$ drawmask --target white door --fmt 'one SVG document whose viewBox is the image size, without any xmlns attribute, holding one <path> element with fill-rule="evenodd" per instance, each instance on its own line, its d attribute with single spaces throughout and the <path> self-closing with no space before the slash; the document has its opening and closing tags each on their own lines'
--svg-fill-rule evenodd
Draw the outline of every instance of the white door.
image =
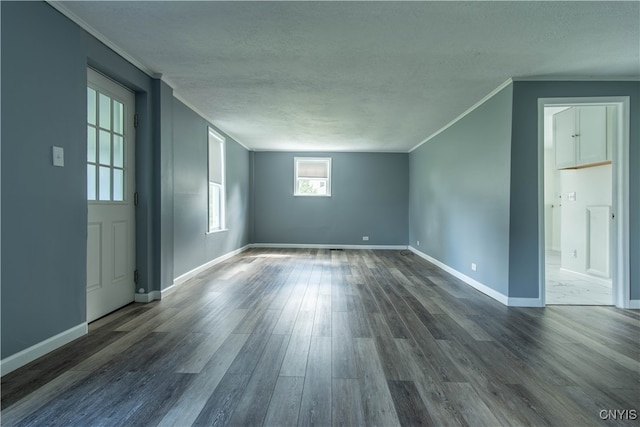
<svg viewBox="0 0 640 427">
<path fill-rule="evenodd" d="M 134 166 L 135 140 L 133 120 L 135 98 L 132 92 L 93 70 L 88 69 L 87 110 L 87 190 L 88 212 L 87 257 L 87 321 L 90 322 L 133 301 L 135 292 L 134 274 L 135 266 L 135 247 Z"/>
</svg>

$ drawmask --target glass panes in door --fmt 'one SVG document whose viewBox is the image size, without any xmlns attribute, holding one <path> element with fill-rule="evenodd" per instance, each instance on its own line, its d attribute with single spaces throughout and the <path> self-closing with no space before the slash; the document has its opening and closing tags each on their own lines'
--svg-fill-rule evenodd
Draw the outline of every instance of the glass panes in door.
<svg viewBox="0 0 640 427">
<path fill-rule="evenodd" d="M 117 202 L 124 201 L 125 195 L 125 149 L 126 139 L 124 133 L 124 105 L 117 100 L 91 87 L 87 87 L 87 200 L 92 201 L 110 201 Z"/>
</svg>

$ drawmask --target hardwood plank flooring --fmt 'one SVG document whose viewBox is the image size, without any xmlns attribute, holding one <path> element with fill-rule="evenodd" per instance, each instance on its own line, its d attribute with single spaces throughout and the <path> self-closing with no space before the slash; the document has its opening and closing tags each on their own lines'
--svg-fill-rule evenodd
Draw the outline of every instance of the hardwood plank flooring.
<svg viewBox="0 0 640 427">
<path fill-rule="evenodd" d="M 279 376 L 274 390 L 271 397 L 264 425 L 271 426 L 297 426 L 298 422 L 300 404 L 301 400 L 304 383 L 304 377 L 299 377 Z"/>
<path fill-rule="evenodd" d="M 350 379 L 334 378 L 332 382 L 332 425 L 337 426 L 356 426 L 365 425 L 364 413 L 362 408 L 360 387 L 357 379 Z"/>
<path fill-rule="evenodd" d="M 89 325 L 89 334 L 1 378 L 2 426 L 118 426 L 263 425 L 267 426 L 324 425 L 348 426 L 439 425 L 465 426 L 530 425 L 560 426 L 637 425 L 640 418 L 640 311 L 608 307 L 556 306 L 539 309 L 507 307 L 482 294 L 433 265 L 405 251 L 293 249 L 250 249 L 194 277 L 162 301 L 129 305 Z M 600 411 L 627 411 L 626 419 L 601 420 Z"/>
<path fill-rule="evenodd" d="M 312 337 L 311 341 L 300 410 L 299 421 L 300 425 L 326 426 L 331 424 L 331 338 L 327 337 Z"/>
</svg>

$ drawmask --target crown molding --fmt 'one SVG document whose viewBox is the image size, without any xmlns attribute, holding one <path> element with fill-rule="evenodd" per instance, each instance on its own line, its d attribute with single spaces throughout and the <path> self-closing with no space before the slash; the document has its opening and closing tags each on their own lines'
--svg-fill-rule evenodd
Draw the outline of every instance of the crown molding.
<svg viewBox="0 0 640 427">
<path fill-rule="evenodd" d="M 46 0 L 47 3 L 63 15 L 79 26 L 108 47 L 116 53 L 139 69 L 150 77 L 154 77 L 158 73 L 132 56 L 93 27 L 66 7 L 65 5 L 58 1 L 52 0 Z"/>
<path fill-rule="evenodd" d="M 88 23 L 78 16 L 63 4 L 56 0 L 45 0 L 48 4 L 98 40 L 121 57 L 152 78 L 160 80 L 167 84 L 173 91 L 173 96 L 215 127 L 228 136 L 248 151 L 253 151 L 248 146 L 242 143 L 236 138 L 228 133 L 217 127 L 214 120 L 186 99 L 177 91 L 175 83 L 160 72 L 154 70 L 131 55 L 125 49 L 113 42 L 107 37 Z"/>
<path fill-rule="evenodd" d="M 620 76 L 616 77 L 612 76 L 548 76 L 534 77 L 536 76 L 528 77 L 514 77 L 511 79 L 515 82 L 615 82 L 634 81 L 632 82 L 640 81 L 640 76 Z"/>
<path fill-rule="evenodd" d="M 453 120 L 421 142 L 412 148 L 408 152 L 410 153 L 414 151 L 424 144 L 428 142 L 461 120 L 472 112 L 490 99 L 509 85 L 513 83 L 513 79 L 509 78 L 504 82 L 469 108 Z"/>
</svg>

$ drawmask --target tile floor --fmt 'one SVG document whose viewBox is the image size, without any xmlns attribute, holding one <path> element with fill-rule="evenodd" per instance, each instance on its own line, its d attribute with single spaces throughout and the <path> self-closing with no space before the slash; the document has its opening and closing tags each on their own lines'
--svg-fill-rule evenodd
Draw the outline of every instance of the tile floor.
<svg viewBox="0 0 640 427">
<path fill-rule="evenodd" d="M 611 285 L 607 286 L 597 280 L 593 280 L 566 272 L 560 270 L 560 252 L 554 251 L 546 251 L 546 304 L 596 305 L 612 305 L 612 292 Z"/>
</svg>

